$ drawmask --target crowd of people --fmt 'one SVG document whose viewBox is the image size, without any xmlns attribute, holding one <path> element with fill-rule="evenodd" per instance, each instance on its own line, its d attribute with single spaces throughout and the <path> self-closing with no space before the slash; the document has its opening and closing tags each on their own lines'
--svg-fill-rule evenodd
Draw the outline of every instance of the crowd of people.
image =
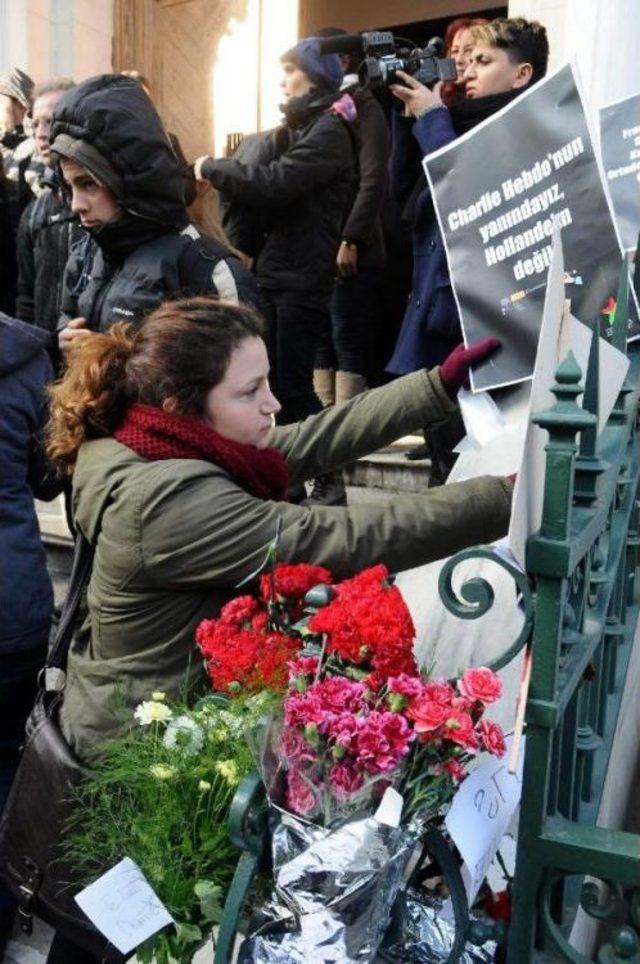
<svg viewBox="0 0 640 964">
<path fill-rule="evenodd" d="M 492 340 L 464 348 L 422 157 L 478 124 L 543 76 L 549 55 L 545 29 L 523 19 L 487 21 L 464 19 L 451 23 L 445 44 L 457 67 L 457 81 L 428 87 L 401 71 L 390 89 L 395 108 L 358 82 L 356 55 L 322 54 L 318 37 L 303 39 L 282 55 L 282 125 L 271 131 L 245 137 L 230 158 L 199 157 L 188 164 L 154 107 L 145 78 L 134 71 L 95 77 L 78 84 L 59 78 L 38 87 L 17 67 L 0 79 L 0 273 L 1 528 L 3 541 L 0 642 L 0 807 L 9 791 L 25 724 L 47 648 L 54 605 L 32 499 L 66 493 L 69 522 L 95 549 L 84 620 L 71 649 L 59 725 L 73 752 L 84 761 L 122 724 L 112 705 L 116 687 L 131 708 L 156 689 L 172 694 L 203 682 L 194 654 L 194 628 L 261 566 L 278 529 L 278 559 L 326 566 L 339 578 L 378 560 L 395 569 L 415 566 L 506 533 L 513 480 L 487 477 L 397 498 L 391 505 L 347 505 L 341 471 L 353 460 L 422 428 L 435 471 L 447 472 L 460 423 L 456 397 L 472 365 L 500 347 Z M 214 238 L 199 228 L 188 213 L 198 182 L 210 182 L 218 193 L 223 226 Z M 48 961 L 70 963 L 96 960 L 58 933 Z M 0 952 L 11 925 L 12 899 L 0 890 Z"/>
</svg>

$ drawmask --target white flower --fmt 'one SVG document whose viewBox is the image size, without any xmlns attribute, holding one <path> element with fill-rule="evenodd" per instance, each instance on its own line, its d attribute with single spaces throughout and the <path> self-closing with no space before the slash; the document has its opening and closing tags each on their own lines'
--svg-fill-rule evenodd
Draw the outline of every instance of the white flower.
<svg viewBox="0 0 640 964">
<path fill-rule="evenodd" d="M 230 733 L 227 727 L 223 726 L 217 726 L 208 730 L 207 737 L 210 742 L 215 744 L 227 742 L 230 738 Z"/>
<path fill-rule="evenodd" d="M 154 691 L 152 694 L 152 701 L 164 702 L 166 695 L 163 691 Z"/>
<path fill-rule="evenodd" d="M 244 725 L 242 720 L 232 713 L 226 710 L 221 710 L 219 714 L 220 722 L 227 726 L 230 732 L 231 737 L 236 739 L 241 738 L 244 734 Z"/>
<path fill-rule="evenodd" d="M 160 780 L 170 780 L 175 774 L 175 768 L 164 764 L 157 764 L 150 766 L 149 770 L 153 776 Z"/>
<path fill-rule="evenodd" d="M 214 768 L 231 786 L 239 782 L 239 775 L 237 763 L 233 760 L 217 761 Z"/>
<path fill-rule="evenodd" d="M 198 788 L 201 792 L 205 792 L 211 789 L 211 783 L 207 781 L 203 780 L 199 780 Z"/>
<path fill-rule="evenodd" d="M 168 726 L 163 738 L 164 746 L 172 750 L 180 750 L 184 755 L 189 756 L 197 754 L 202 748 L 204 741 L 204 733 L 201 727 L 188 716 L 182 715 L 174 719 Z"/>
<path fill-rule="evenodd" d="M 155 722 L 166 723 L 173 715 L 171 709 L 162 702 L 153 700 L 149 701 L 143 701 L 136 709 L 133 716 L 138 720 L 141 726 L 147 726 Z"/>
</svg>

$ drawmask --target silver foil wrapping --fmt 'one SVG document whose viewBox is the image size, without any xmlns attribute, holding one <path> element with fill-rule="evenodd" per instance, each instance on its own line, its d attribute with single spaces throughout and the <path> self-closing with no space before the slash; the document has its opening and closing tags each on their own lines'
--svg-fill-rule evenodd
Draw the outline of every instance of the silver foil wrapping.
<svg viewBox="0 0 640 964">
<path fill-rule="evenodd" d="M 452 914 L 447 910 L 444 900 L 438 896 L 429 894 L 422 890 L 418 893 L 409 889 L 403 899 L 399 934 L 393 944 L 384 946 L 381 960 L 398 964 L 443 964 L 448 958 L 454 945 L 455 935 L 455 925 Z M 488 941 L 479 948 L 468 942 L 461 956 L 457 957 L 457 964 L 489 964 L 494 961 L 497 945 L 492 941 Z"/>
<path fill-rule="evenodd" d="M 332 831 L 304 823 L 289 815 L 283 815 L 281 822 L 275 829 L 272 842 L 276 898 L 295 916 L 295 929 L 287 932 L 257 935 L 245 941 L 239 960 L 256 964 L 309 964 L 313 962 L 337 962 L 363 964 L 374 960 L 390 919 L 391 909 L 405 878 L 405 872 L 415 846 L 415 836 L 408 831 L 383 824 L 370 817 L 352 821 Z"/>
</svg>

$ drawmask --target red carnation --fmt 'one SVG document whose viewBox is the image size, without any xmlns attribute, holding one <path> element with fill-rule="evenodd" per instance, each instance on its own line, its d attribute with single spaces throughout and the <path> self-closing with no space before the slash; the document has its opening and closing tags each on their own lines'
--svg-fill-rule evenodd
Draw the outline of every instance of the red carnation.
<svg viewBox="0 0 640 964">
<path fill-rule="evenodd" d="M 429 680 L 423 684 L 423 696 L 427 699 L 436 703 L 441 706 L 448 707 L 452 705 L 452 701 L 455 695 L 453 688 L 449 683 L 443 680 Z"/>
<path fill-rule="evenodd" d="M 299 641 L 282 634 L 274 632 L 266 635 L 232 625 L 221 620 L 203 620 L 196 630 L 196 641 L 207 663 L 207 669 L 213 688 L 217 691 L 228 693 L 238 685 L 241 692 L 255 692 L 266 688 L 280 690 L 285 688 L 287 681 L 287 663 L 298 653 Z"/>
<path fill-rule="evenodd" d="M 506 751 L 506 746 L 503 732 L 500 726 L 496 723 L 488 720 L 482 719 L 479 724 L 479 733 L 482 745 L 488 752 L 498 757 L 503 756 Z"/>
<path fill-rule="evenodd" d="M 442 737 L 468 750 L 474 750 L 478 748 L 478 739 L 473 724 L 472 718 L 468 713 L 454 710 L 450 711 L 443 709 L 445 717 L 442 733 Z"/>
<path fill-rule="evenodd" d="M 272 586 L 277 596 L 294 601 L 302 600 L 309 590 L 320 584 L 330 584 L 332 580 L 331 574 L 326 568 L 305 563 L 297 564 L 276 564 L 273 574 L 262 574 L 260 581 L 260 592 L 263 599 L 270 600 L 272 595 Z"/>
<path fill-rule="evenodd" d="M 220 620 L 224 623 L 240 627 L 254 615 L 258 608 L 258 602 L 252 597 L 247 595 L 232 599 L 226 605 L 222 607 L 220 614 Z"/>
<path fill-rule="evenodd" d="M 407 711 L 407 715 L 414 723 L 414 730 L 419 734 L 422 742 L 426 742 L 433 737 L 437 730 L 443 725 L 448 714 L 447 708 L 423 696 L 414 700 Z"/>
</svg>

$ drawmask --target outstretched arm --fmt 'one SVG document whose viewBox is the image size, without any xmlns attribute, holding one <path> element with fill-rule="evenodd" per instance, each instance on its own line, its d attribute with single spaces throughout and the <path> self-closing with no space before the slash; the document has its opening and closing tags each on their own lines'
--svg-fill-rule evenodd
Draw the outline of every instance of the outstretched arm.
<svg viewBox="0 0 640 964">
<path fill-rule="evenodd" d="M 405 376 L 387 385 L 367 391 L 342 405 L 329 408 L 300 422 L 275 428 L 271 443 L 282 451 L 295 481 L 313 477 L 321 472 L 340 468 L 360 457 L 385 446 L 402 436 L 428 425 L 443 422 L 455 411 L 457 406 L 444 389 L 438 371 L 427 372 L 423 370 Z"/>
</svg>

